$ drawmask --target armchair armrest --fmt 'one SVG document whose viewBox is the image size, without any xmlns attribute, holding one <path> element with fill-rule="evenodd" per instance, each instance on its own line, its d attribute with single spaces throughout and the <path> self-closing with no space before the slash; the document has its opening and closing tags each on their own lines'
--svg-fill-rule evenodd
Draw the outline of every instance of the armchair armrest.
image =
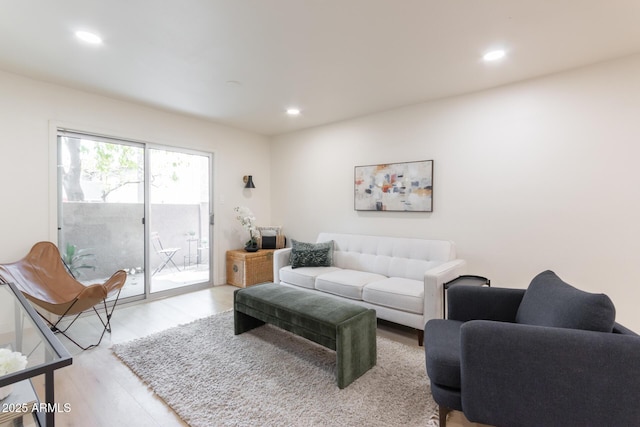
<svg viewBox="0 0 640 427">
<path fill-rule="evenodd" d="M 525 292 L 525 289 L 519 289 L 482 287 L 468 286 L 461 285 L 459 286 L 454 286 L 448 289 L 448 318 L 454 320 L 462 321 L 479 320 L 489 320 L 511 322 L 515 322 L 516 314 Z"/>
<path fill-rule="evenodd" d="M 127 273 L 123 270 L 118 270 L 103 284 L 107 297 L 116 290 L 121 289 L 124 285 L 126 281 L 127 277 Z"/>
<path fill-rule="evenodd" d="M 273 283 L 280 283 L 279 274 L 280 269 L 285 266 L 290 264 L 290 258 L 291 248 L 285 248 L 274 251 L 273 256 Z"/>
<path fill-rule="evenodd" d="M 613 329 L 613 332 L 617 334 L 622 334 L 635 336 L 639 337 L 639 335 L 627 328 L 620 324 L 616 322 L 615 321 Z"/>
<path fill-rule="evenodd" d="M 445 263 L 426 271 L 424 275 L 424 309 L 423 314 L 425 319 L 443 318 L 444 313 L 444 308 L 442 302 L 443 285 L 448 282 L 466 273 L 466 261 L 459 259 L 445 262 Z"/>
<path fill-rule="evenodd" d="M 640 388 L 640 337 L 631 335 L 485 321 L 466 322 L 461 329 L 461 346 L 462 398 L 464 413 L 470 421 L 495 425 L 543 426 L 574 425 L 640 425 L 640 407 L 637 403 Z"/>
</svg>

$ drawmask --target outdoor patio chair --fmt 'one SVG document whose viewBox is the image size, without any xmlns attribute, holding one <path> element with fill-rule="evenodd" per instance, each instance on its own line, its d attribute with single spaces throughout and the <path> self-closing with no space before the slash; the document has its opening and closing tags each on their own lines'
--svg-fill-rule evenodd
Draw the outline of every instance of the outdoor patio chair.
<svg viewBox="0 0 640 427">
<path fill-rule="evenodd" d="M 7 282 L 13 282 L 29 301 L 41 308 L 60 317 L 55 322 L 51 322 L 44 314 L 37 310 L 43 319 L 47 322 L 54 333 L 60 333 L 83 350 L 98 346 L 101 342 L 106 331 L 111 332 L 110 320 L 119 298 L 120 292 L 126 280 L 127 275 L 124 270 L 117 271 L 103 284 L 84 285 L 76 280 L 62 260 L 57 247 L 52 242 L 40 242 L 35 244 L 27 255 L 22 259 L 14 263 L 0 264 L 0 280 Z M 98 343 L 83 347 L 66 333 L 82 313 L 92 309 L 96 314 L 104 327 Z M 63 328 L 60 324 L 68 316 L 75 316 L 70 323 Z M 95 307 L 101 305 L 104 310 L 105 319 Z M 107 302 L 108 297 L 115 295 L 115 299 Z"/>
<path fill-rule="evenodd" d="M 152 244 L 156 253 L 161 257 L 161 264 L 153 271 L 152 276 L 159 272 L 169 263 L 173 264 L 173 265 L 179 272 L 180 270 L 173 260 L 174 255 L 182 248 L 164 248 L 161 241 L 160 236 L 158 232 L 151 232 L 151 238 Z"/>
</svg>

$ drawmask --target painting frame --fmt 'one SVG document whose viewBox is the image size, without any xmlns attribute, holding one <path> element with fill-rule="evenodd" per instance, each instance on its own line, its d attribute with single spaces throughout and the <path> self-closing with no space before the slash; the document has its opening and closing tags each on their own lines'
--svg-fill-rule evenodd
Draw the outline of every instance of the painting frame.
<svg viewBox="0 0 640 427">
<path fill-rule="evenodd" d="M 433 212 L 433 180 L 434 160 L 429 160 L 357 166 L 354 167 L 354 210 L 359 211 L 419 212 Z"/>
</svg>

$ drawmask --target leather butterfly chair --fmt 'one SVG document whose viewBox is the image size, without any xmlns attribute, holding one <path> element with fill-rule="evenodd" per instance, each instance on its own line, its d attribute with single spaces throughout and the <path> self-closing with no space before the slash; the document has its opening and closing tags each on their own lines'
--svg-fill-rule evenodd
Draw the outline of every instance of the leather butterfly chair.
<svg viewBox="0 0 640 427">
<path fill-rule="evenodd" d="M 17 262 L 0 265 L 0 279 L 6 282 L 13 282 L 29 301 L 43 309 L 58 316 L 58 320 L 53 323 L 39 312 L 42 318 L 48 322 L 53 332 L 62 334 L 83 350 L 98 346 L 106 331 L 111 332 L 110 320 L 127 276 L 124 270 L 116 271 L 104 284 L 94 284 L 86 286 L 76 280 L 63 262 L 57 247 L 52 242 L 40 242 L 35 244 L 27 255 Z M 82 313 L 92 308 L 104 327 L 98 343 L 83 347 L 65 333 Z M 66 316 L 75 316 L 69 325 L 62 329 L 58 326 Z M 109 302 L 111 307 L 107 308 L 107 297 L 116 294 L 115 300 Z M 96 308 L 99 304 L 103 306 L 105 319 Z"/>
</svg>

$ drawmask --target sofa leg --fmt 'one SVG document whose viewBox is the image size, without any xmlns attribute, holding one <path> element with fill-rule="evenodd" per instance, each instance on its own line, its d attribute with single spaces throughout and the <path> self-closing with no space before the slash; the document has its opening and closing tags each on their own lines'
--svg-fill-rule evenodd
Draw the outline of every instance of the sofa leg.
<svg viewBox="0 0 640 427">
<path fill-rule="evenodd" d="M 439 426 L 442 427 L 446 427 L 446 422 L 448 413 L 451 411 L 450 409 L 441 405 L 439 405 Z"/>
<path fill-rule="evenodd" d="M 418 341 L 419 346 L 423 346 L 424 335 L 424 331 L 419 329 L 417 329 Z"/>
</svg>

